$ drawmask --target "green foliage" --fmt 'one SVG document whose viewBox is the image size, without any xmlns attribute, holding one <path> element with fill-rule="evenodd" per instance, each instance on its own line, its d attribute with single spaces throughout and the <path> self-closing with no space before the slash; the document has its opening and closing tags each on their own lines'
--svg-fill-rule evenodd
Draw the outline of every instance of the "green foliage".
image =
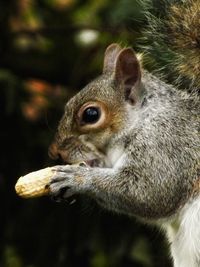
<svg viewBox="0 0 200 267">
<path fill-rule="evenodd" d="M 139 224 L 133 219 L 102 211 L 93 201 L 76 196 L 77 201 L 72 206 L 68 203 L 56 203 L 47 198 L 28 200 L 19 199 L 14 192 L 14 186 L 18 177 L 29 172 L 55 163 L 49 160 L 47 152 L 66 101 L 90 80 L 101 72 L 103 55 L 106 46 L 113 42 L 118 41 L 125 45 L 130 45 L 137 49 L 136 42 L 146 22 L 141 6 L 137 1 L 125 0 L 110 1 L 74 0 L 19 0 L 15 1 L 2 1 L 0 5 L 0 52 L 1 128 L 0 195 L 1 204 L 0 235 L 0 266 L 7 267 L 73 267 L 77 266 L 100 267 L 132 267 L 171 266 L 166 259 L 166 248 L 157 230 Z"/>
</svg>

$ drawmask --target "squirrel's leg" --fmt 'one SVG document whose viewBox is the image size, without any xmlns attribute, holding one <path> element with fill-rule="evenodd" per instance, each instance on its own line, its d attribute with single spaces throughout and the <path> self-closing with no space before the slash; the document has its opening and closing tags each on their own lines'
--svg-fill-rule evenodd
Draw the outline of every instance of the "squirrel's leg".
<svg viewBox="0 0 200 267">
<path fill-rule="evenodd" d="M 88 166 L 86 167 L 70 165 L 64 166 L 54 166 L 55 172 L 49 186 L 50 192 L 54 198 L 62 199 L 67 198 L 75 194 L 85 194 L 90 196 L 107 209 L 130 215 L 136 215 L 136 216 L 151 220 L 156 220 L 160 218 L 166 218 L 176 213 L 180 206 L 183 197 L 177 193 L 177 185 L 171 177 L 167 179 L 159 179 L 159 177 L 152 177 L 153 170 L 148 169 L 149 176 L 145 175 L 146 171 L 142 173 L 142 168 L 137 169 L 137 166 L 123 166 L 112 168 L 100 168 L 96 167 L 92 168 Z M 166 195 L 166 188 L 170 188 L 169 187 L 173 189 Z M 155 187 L 155 181 L 157 182 Z"/>
<path fill-rule="evenodd" d="M 174 222 L 170 223 L 167 227 L 167 233 L 169 241 L 171 245 L 171 250 L 172 256 L 174 263 L 174 267 L 199 267 L 200 265 L 200 207 L 200 196 L 199 196 L 186 205 L 180 213 L 175 223 Z"/>
<path fill-rule="evenodd" d="M 55 166 L 55 174 L 52 179 L 49 185 L 50 192 L 53 197 L 58 199 L 64 199 L 69 197 L 75 194 L 84 194 L 88 195 L 92 197 L 100 204 L 108 209 L 130 213 L 131 207 L 131 198 L 128 198 L 130 186 L 129 187 L 122 177 L 117 177 L 117 171 L 112 168 L 95 168 L 70 165 L 64 166 Z"/>
<path fill-rule="evenodd" d="M 99 204 L 107 209 L 130 215 L 134 215 L 145 214 L 151 211 L 151 204 L 149 200 L 149 192 L 147 192 L 145 182 L 140 182 L 138 185 L 138 179 L 129 168 L 124 168 L 120 169 L 114 168 L 101 168 L 93 167 L 95 168 L 70 165 L 64 166 L 55 166 L 55 173 L 49 185 L 50 192 L 54 199 L 61 200 L 69 197 L 75 194 L 84 194 L 90 196 L 98 202 Z M 158 201 L 158 205 L 160 205 L 160 201 Z M 148 207 L 146 207 L 146 202 Z"/>
</svg>

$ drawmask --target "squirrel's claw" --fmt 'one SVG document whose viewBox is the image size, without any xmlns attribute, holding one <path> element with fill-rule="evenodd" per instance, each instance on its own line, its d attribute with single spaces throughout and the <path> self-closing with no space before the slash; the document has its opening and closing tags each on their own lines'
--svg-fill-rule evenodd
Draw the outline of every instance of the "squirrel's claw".
<svg viewBox="0 0 200 267">
<path fill-rule="evenodd" d="M 82 179 L 79 178 L 81 175 L 83 171 L 83 167 L 81 166 L 82 167 L 75 165 L 67 165 L 65 166 L 56 166 L 55 169 L 55 173 L 51 180 L 47 186 L 49 190 L 50 194 L 54 200 L 59 201 L 61 201 L 67 199 L 75 194 L 79 193 L 82 180 Z"/>
</svg>

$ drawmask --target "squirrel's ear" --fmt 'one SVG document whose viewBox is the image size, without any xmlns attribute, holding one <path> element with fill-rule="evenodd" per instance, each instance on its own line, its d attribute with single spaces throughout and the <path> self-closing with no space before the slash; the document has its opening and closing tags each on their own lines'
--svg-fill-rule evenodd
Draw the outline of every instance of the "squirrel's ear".
<svg viewBox="0 0 200 267">
<path fill-rule="evenodd" d="M 119 44 L 115 43 L 114 43 L 110 45 L 109 45 L 106 50 L 104 56 L 103 73 L 113 73 L 115 69 L 115 65 L 116 59 L 119 53 L 122 49 Z"/>
<path fill-rule="evenodd" d="M 134 104 L 137 100 L 137 99 L 140 94 L 139 89 L 140 89 L 141 75 L 141 71 L 140 64 L 133 49 L 129 48 L 124 48 L 118 55 L 115 63 L 115 67 L 114 78 L 118 84 L 122 84 L 124 92 L 125 98 L 129 103 Z"/>
</svg>

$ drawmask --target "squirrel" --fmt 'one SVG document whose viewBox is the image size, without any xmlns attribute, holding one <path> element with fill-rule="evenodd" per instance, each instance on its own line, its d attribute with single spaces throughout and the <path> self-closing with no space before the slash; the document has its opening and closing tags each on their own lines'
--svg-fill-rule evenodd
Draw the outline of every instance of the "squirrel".
<svg viewBox="0 0 200 267">
<path fill-rule="evenodd" d="M 200 86 L 200 4 L 198 0 L 178 1 L 166 1 L 166 9 L 169 15 L 162 23 L 168 26 L 166 33 L 174 37 L 174 44 L 170 38 L 170 44 L 179 60 L 174 69 L 177 74 L 180 87 L 180 78 L 187 80 L 187 88 L 180 90 L 175 86 L 165 82 L 143 68 L 140 60 L 132 48 L 123 48 L 118 44 L 110 44 L 105 52 L 102 74 L 83 88 L 83 89 L 67 102 L 63 116 L 60 121 L 54 140 L 49 149 L 50 156 L 55 159 L 59 157 L 68 165 L 57 166 L 57 170 L 49 185 L 51 194 L 57 198 L 64 199 L 78 193 L 88 195 L 94 199 L 102 206 L 109 210 L 139 218 L 143 221 L 159 225 L 166 233 L 170 246 L 174 267 L 200 267 L 200 115 L 200 97 L 198 93 Z M 73 163 L 83 161 L 87 164 L 74 165 Z M 154 28 L 150 25 L 149 29 Z"/>
</svg>

